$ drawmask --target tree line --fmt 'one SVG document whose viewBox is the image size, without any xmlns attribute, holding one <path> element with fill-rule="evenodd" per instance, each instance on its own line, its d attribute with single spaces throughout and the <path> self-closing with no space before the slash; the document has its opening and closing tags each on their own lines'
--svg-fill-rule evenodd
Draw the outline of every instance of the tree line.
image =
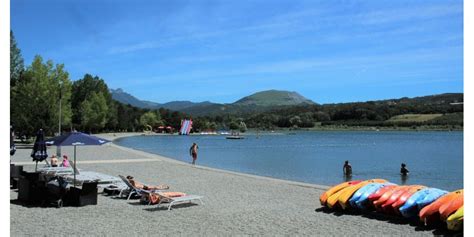
<svg viewBox="0 0 474 237">
<path fill-rule="evenodd" d="M 60 122 L 62 131 L 68 131 L 77 130 L 91 133 L 113 131 L 141 131 L 147 126 L 154 127 L 164 125 L 179 129 L 182 118 L 190 117 L 183 113 L 162 109 L 157 110 L 143 109 L 123 104 L 112 99 L 108 86 L 102 78 L 88 74 L 77 80 L 71 81 L 70 77 L 63 64 L 56 64 L 51 60 L 46 61 L 39 55 L 35 56 L 31 64 L 25 67 L 21 52 L 15 40 L 13 32 L 10 32 L 10 109 L 11 123 L 19 135 L 33 136 L 41 127 L 47 135 L 55 135 L 59 130 Z"/>
</svg>

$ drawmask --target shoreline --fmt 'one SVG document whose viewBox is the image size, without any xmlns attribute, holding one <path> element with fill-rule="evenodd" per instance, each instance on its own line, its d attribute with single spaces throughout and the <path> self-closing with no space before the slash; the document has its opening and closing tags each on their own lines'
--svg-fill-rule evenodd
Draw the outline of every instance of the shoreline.
<svg viewBox="0 0 474 237">
<path fill-rule="evenodd" d="M 188 163 L 171 158 L 165 156 L 147 152 L 135 149 L 117 145 L 117 144 L 113 143 L 114 140 L 126 137 L 138 136 L 142 135 L 134 133 L 133 134 L 121 133 L 117 136 L 112 136 L 108 133 L 106 134 L 96 134 L 95 136 L 110 140 L 111 140 L 113 146 L 119 149 L 128 151 L 133 152 L 139 155 L 142 155 L 154 158 L 160 159 L 164 161 L 187 166 L 200 169 L 223 173 L 227 174 L 240 176 L 260 179 L 279 182 L 304 187 L 314 188 L 322 190 L 327 190 L 330 186 L 318 184 L 314 184 L 302 182 L 287 180 L 264 176 L 249 174 L 238 172 L 221 169 L 214 168 L 205 166 L 197 165 L 194 166 Z"/>
</svg>

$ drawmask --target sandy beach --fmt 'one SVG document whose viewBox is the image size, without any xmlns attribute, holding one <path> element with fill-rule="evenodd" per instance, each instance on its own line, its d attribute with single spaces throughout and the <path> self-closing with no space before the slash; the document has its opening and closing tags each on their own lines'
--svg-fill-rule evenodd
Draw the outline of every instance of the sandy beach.
<svg viewBox="0 0 474 237">
<path fill-rule="evenodd" d="M 398 218 L 391 218 L 374 214 L 343 214 L 323 211 L 317 197 L 328 187 L 319 185 L 301 183 L 224 171 L 181 162 L 164 157 L 118 146 L 111 143 L 103 146 L 86 146 L 77 148 L 77 164 L 79 169 L 100 172 L 111 175 L 131 175 L 144 183 L 169 185 L 171 190 L 204 196 L 204 205 L 186 205 L 177 206 L 170 211 L 160 207 L 139 204 L 139 200 L 127 200 L 99 194 L 98 205 L 79 207 L 48 208 L 38 207 L 28 207 L 15 202 L 18 192 L 10 191 L 11 236 L 43 235 L 48 236 L 62 236 L 66 235 L 81 236 L 125 236 L 152 235 L 218 236 L 241 235 L 274 236 L 335 236 L 345 235 L 372 236 L 391 235 L 422 236 L 440 234 L 439 230 L 421 228 Z M 23 164 L 26 170 L 34 170 L 34 164 L 29 156 L 32 149 L 18 149 L 16 154 L 12 157 L 12 163 Z M 98 136 L 110 139 L 138 134 L 102 134 Z M 73 151 L 72 147 L 63 147 L 62 152 L 72 158 Z M 51 155 L 57 150 L 53 147 L 47 152 Z"/>
</svg>

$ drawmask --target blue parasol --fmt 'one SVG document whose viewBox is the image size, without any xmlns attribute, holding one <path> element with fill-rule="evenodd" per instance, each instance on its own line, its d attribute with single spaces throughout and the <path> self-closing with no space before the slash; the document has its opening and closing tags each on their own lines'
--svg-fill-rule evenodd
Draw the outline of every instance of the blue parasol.
<svg viewBox="0 0 474 237">
<path fill-rule="evenodd" d="M 74 146 L 74 160 L 73 164 L 74 172 L 74 185 L 75 187 L 76 179 L 76 171 L 77 173 L 76 164 L 76 146 L 93 145 L 102 145 L 111 141 L 93 136 L 79 132 L 71 132 L 52 138 L 46 140 L 46 144 L 50 145 L 63 146 Z"/>
<path fill-rule="evenodd" d="M 16 147 L 14 143 L 15 134 L 13 128 L 12 124 L 11 126 L 10 124 L 10 156 L 13 156 L 14 155 L 16 151 Z"/>
</svg>

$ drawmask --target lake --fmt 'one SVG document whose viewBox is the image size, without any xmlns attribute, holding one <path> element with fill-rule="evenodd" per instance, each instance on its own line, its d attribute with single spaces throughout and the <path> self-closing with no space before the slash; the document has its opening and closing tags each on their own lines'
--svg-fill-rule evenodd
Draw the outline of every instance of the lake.
<svg viewBox="0 0 474 237">
<path fill-rule="evenodd" d="M 189 154 L 189 148 L 194 141 L 199 145 L 198 165 L 282 179 L 316 184 L 333 185 L 342 182 L 346 179 L 342 174 L 342 166 L 346 159 L 351 163 L 353 172 L 352 180 L 360 179 L 383 178 L 395 183 L 418 184 L 444 189 L 450 191 L 463 188 L 463 132 L 407 132 L 329 131 L 319 132 L 299 132 L 288 134 L 283 133 L 275 134 L 245 135 L 245 139 L 231 140 L 219 135 L 179 136 L 170 135 L 158 136 L 140 136 L 121 138 L 114 142 L 119 145 L 161 155 L 188 163 L 192 160 Z M 406 180 L 402 180 L 399 174 L 401 163 L 406 163 L 410 174 Z"/>
</svg>

